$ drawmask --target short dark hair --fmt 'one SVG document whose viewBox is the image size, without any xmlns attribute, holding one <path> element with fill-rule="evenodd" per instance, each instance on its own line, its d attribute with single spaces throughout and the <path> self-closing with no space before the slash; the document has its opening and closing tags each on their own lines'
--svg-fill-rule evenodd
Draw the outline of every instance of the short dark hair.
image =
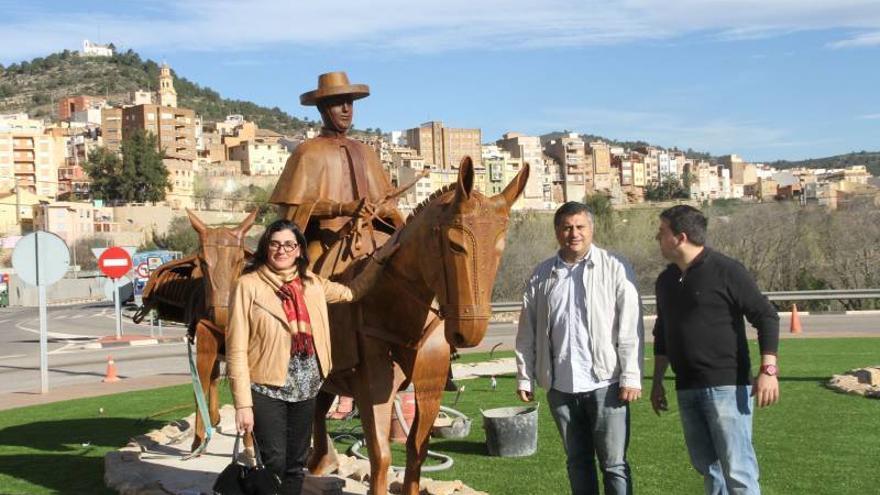
<svg viewBox="0 0 880 495">
<path fill-rule="evenodd" d="M 296 224 L 286 219 L 280 219 L 271 223 L 260 237 L 257 248 L 245 271 L 250 272 L 255 270 L 267 263 L 268 257 L 269 243 L 273 234 L 280 231 L 289 230 L 293 233 L 300 248 L 300 253 L 295 263 L 302 278 L 307 278 L 306 273 L 309 263 L 309 259 L 307 249 L 305 236 Z"/>
<path fill-rule="evenodd" d="M 660 214 L 660 218 L 667 221 L 672 232 L 677 235 L 682 233 L 686 234 L 689 242 L 695 245 L 700 246 L 705 246 L 708 221 L 704 214 L 700 210 L 688 205 L 677 205 L 664 210 Z"/>
<path fill-rule="evenodd" d="M 556 211 L 554 215 L 554 227 L 558 228 L 564 218 L 582 213 L 586 214 L 592 224 L 592 213 L 587 205 L 583 203 L 574 201 L 569 201 L 560 206 Z"/>
</svg>

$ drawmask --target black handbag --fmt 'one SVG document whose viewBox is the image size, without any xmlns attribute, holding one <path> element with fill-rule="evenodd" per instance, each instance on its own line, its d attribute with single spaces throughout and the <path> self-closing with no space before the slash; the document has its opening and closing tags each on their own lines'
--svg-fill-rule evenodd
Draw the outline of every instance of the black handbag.
<svg viewBox="0 0 880 495">
<path fill-rule="evenodd" d="M 233 449 L 232 462 L 218 476 L 213 487 L 213 495 L 276 495 L 280 494 L 281 481 L 279 477 L 266 468 L 262 461 L 258 445 L 254 437 L 254 446 L 256 465 L 252 467 L 238 463 L 239 443 L 241 439 L 241 434 L 237 433 Z"/>
</svg>

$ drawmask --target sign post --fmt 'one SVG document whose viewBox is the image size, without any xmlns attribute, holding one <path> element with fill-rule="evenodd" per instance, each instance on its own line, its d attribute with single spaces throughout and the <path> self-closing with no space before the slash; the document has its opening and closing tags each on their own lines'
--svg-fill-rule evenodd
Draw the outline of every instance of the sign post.
<svg viewBox="0 0 880 495">
<path fill-rule="evenodd" d="M 13 252 L 12 262 L 18 276 L 27 283 L 38 288 L 40 331 L 40 357 L 41 391 L 42 395 L 48 393 L 48 345 L 46 286 L 53 284 L 62 278 L 70 266 L 70 252 L 65 242 L 55 234 L 43 231 L 38 231 L 27 235 L 18 242 Z"/>
<path fill-rule="evenodd" d="M 116 317 L 116 338 L 120 339 L 122 335 L 121 312 L 121 306 L 119 286 L 115 281 L 122 277 L 130 271 L 132 267 L 132 260 L 127 250 L 119 247 L 111 247 L 102 252 L 98 260 L 98 267 L 102 272 L 114 281 L 115 289 L 115 296 L 114 301 Z"/>
</svg>

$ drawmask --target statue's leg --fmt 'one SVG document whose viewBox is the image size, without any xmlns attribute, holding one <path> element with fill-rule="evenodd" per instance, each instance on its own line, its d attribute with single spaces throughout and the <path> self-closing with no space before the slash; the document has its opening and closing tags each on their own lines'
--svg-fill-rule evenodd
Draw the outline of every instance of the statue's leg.
<svg viewBox="0 0 880 495">
<path fill-rule="evenodd" d="M 439 325 L 433 329 L 431 334 L 417 352 L 413 370 L 412 378 L 416 399 L 416 414 L 407 441 L 407 460 L 403 491 L 404 495 L 418 495 L 421 469 L 427 455 L 430 433 L 439 411 L 442 394 L 446 384 L 450 353 L 450 347 L 445 339 L 443 326 Z"/>
<path fill-rule="evenodd" d="M 213 342 L 213 365 L 210 377 L 210 395 L 208 396 L 209 404 L 208 404 L 211 421 L 212 426 L 218 426 L 220 422 L 219 401 L 219 388 L 218 384 L 220 376 L 220 351 L 225 342 L 225 334 L 214 331 L 210 331 Z"/>
<path fill-rule="evenodd" d="M 197 323 L 195 332 L 196 338 L 196 367 L 203 393 L 206 398 L 210 398 L 210 391 L 212 379 L 212 375 L 217 359 L 217 341 L 210 330 L 201 323 Z M 205 425 L 197 404 L 196 405 L 196 424 L 195 433 L 192 445 L 193 451 L 201 445 L 205 439 Z M 209 410 L 209 414 L 214 415 Z"/>
<path fill-rule="evenodd" d="M 313 448 L 310 459 L 307 464 L 307 468 L 311 474 L 320 475 L 325 475 L 334 471 L 338 466 L 338 459 L 335 447 L 330 440 L 327 432 L 326 415 L 330 408 L 335 397 L 332 393 L 326 392 L 322 390 L 317 394 L 313 423 Z"/>
<path fill-rule="evenodd" d="M 371 471 L 370 495 L 386 495 L 388 483 L 387 473 L 392 461 L 389 440 L 393 402 L 397 388 L 403 380 L 403 374 L 395 368 L 390 356 L 390 351 L 387 344 L 365 336 L 358 336 L 361 341 L 362 358 L 353 380 L 353 396 L 358 407 L 369 454 Z"/>
</svg>

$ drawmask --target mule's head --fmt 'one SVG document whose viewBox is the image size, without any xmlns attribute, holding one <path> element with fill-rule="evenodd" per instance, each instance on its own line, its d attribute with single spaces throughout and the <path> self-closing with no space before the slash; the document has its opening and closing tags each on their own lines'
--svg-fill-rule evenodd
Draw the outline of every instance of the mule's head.
<svg viewBox="0 0 880 495">
<path fill-rule="evenodd" d="M 191 223 L 198 234 L 200 242 L 198 257 L 201 270 L 203 275 L 207 316 L 218 326 L 225 327 L 228 316 L 228 302 L 231 291 L 241 273 L 246 257 L 244 245 L 244 237 L 255 221 L 257 210 L 248 215 L 239 226 L 232 228 L 221 227 L 213 228 L 207 227 L 192 211 L 186 210 Z"/>
<path fill-rule="evenodd" d="M 504 248 L 510 210 L 512 205 L 522 192 L 528 179 L 529 169 L 527 163 L 499 195 L 488 197 L 474 189 L 474 168 L 470 157 L 465 157 L 461 162 L 456 186 L 431 204 L 432 212 L 425 212 L 429 233 L 424 239 L 424 255 L 420 257 L 420 269 L 427 284 L 433 289 L 440 304 L 441 315 L 444 319 L 446 339 L 453 346 L 463 348 L 476 346 L 483 340 L 491 314 L 491 298 L 493 285 Z"/>
</svg>

